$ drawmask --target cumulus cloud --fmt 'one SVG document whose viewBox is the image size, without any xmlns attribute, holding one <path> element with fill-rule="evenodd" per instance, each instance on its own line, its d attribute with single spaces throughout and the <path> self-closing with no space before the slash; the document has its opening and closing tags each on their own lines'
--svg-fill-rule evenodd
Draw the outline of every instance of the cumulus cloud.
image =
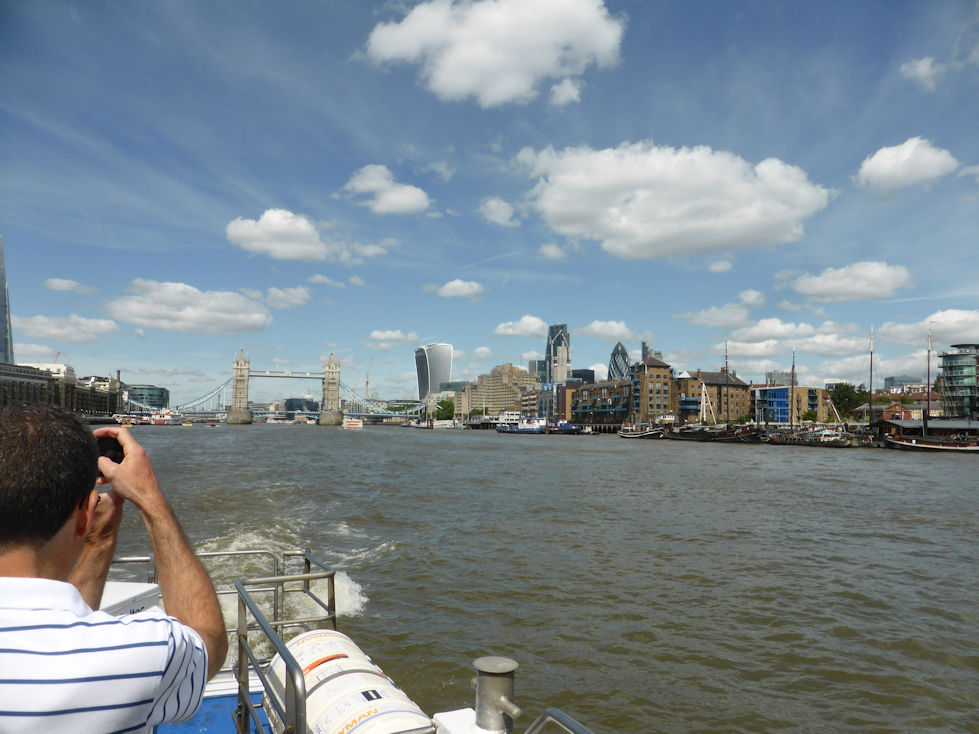
<svg viewBox="0 0 979 734">
<path fill-rule="evenodd" d="M 51 278 L 44 281 L 44 285 L 48 290 L 63 292 L 73 292 L 81 294 L 90 294 L 95 293 L 97 289 L 69 279 L 55 278 Z"/>
<path fill-rule="evenodd" d="M 563 260 L 567 257 L 567 252 L 555 243 L 544 243 L 539 249 L 539 253 L 546 259 L 557 262 Z"/>
<path fill-rule="evenodd" d="M 518 321 L 504 322 L 499 324 L 494 330 L 494 334 L 500 336 L 547 337 L 548 325 L 541 318 L 527 314 Z"/>
<path fill-rule="evenodd" d="M 90 343 L 117 331 L 119 326 L 111 319 L 91 319 L 72 314 L 69 318 L 40 316 L 25 317 L 11 316 L 12 329 L 27 337 L 45 339 L 59 342 L 78 343 Z"/>
<path fill-rule="evenodd" d="M 777 318 L 765 318 L 752 325 L 738 329 L 731 334 L 732 340 L 738 340 L 748 342 L 755 342 L 765 340 L 779 340 L 812 335 L 816 330 L 811 324 L 784 322 Z"/>
<path fill-rule="evenodd" d="M 404 345 L 417 343 L 419 339 L 418 334 L 413 331 L 406 334 L 399 330 L 372 330 L 368 341 L 364 344 L 372 349 L 380 351 L 388 351 L 394 347 Z"/>
<path fill-rule="evenodd" d="M 19 362 L 51 363 L 58 356 L 59 352 L 50 347 L 42 345 L 22 343 L 14 343 L 14 352 Z"/>
<path fill-rule="evenodd" d="M 259 220 L 236 218 L 226 226 L 226 236 L 233 245 L 250 252 L 266 255 L 275 259 L 303 261 L 323 260 L 338 254 L 335 248 L 322 240 L 315 224 L 308 218 L 283 209 L 270 209 L 265 211 Z"/>
<path fill-rule="evenodd" d="M 723 259 L 721 260 L 716 260 L 709 263 L 708 268 L 709 272 L 716 273 L 722 273 L 730 271 L 733 267 L 733 263 L 729 260 Z"/>
<path fill-rule="evenodd" d="M 681 313 L 676 316 L 694 325 L 707 326 L 717 328 L 728 328 L 742 326 L 748 319 L 749 311 L 746 306 L 739 304 L 726 304 L 719 307 L 712 307 L 698 311 Z"/>
<path fill-rule="evenodd" d="M 465 359 L 476 361 L 487 361 L 493 358 L 490 348 L 484 346 L 480 346 L 471 352 L 467 353 L 459 351 L 454 352 L 455 358 L 460 360 Z"/>
<path fill-rule="evenodd" d="M 520 225 L 519 221 L 513 219 L 514 210 L 512 206 L 498 197 L 492 197 L 483 200 L 479 208 L 479 211 L 487 221 L 505 227 L 516 227 Z"/>
<path fill-rule="evenodd" d="M 428 209 L 430 203 L 427 194 L 421 189 L 412 185 L 397 183 L 392 172 L 385 165 L 371 164 L 359 169 L 344 186 L 344 190 L 356 194 L 366 194 L 372 197 L 362 203 L 376 214 L 411 214 L 423 212 Z"/>
<path fill-rule="evenodd" d="M 925 57 L 920 59 L 909 61 L 901 65 L 900 72 L 906 78 L 919 84 L 928 91 L 932 91 L 936 89 L 938 79 L 944 74 L 947 68 L 947 64 L 936 63 L 934 57 Z"/>
<path fill-rule="evenodd" d="M 521 355 L 521 361 L 525 362 L 529 362 L 531 360 L 542 360 L 546 356 L 534 350 L 525 352 Z"/>
<path fill-rule="evenodd" d="M 555 106 L 563 106 L 580 101 L 581 81 L 566 78 L 559 83 L 551 87 L 550 94 L 550 103 Z"/>
<path fill-rule="evenodd" d="M 274 308 L 283 309 L 295 308 L 306 304 L 310 299 L 310 292 L 306 287 L 302 286 L 288 288 L 278 288 L 274 287 L 267 289 L 266 296 L 267 303 Z"/>
<path fill-rule="evenodd" d="M 574 335 L 585 335 L 597 337 L 610 342 L 627 341 L 635 338 L 635 334 L 626 325 L 624 321 L 602 321 L 596 320 L 585 326 L 574 330 Z"/>
<path fill-rule="evenodd" d="M 538 95 L 538 86 L 545 80 L 579 77 L 591 64 L 607 67 L 617 63 L 619 46 L 624 30 L 624 21 L 612 18 L 600 0 L 479 0 L 468 2 L 449 0 L 433 0 L 415 5 L 400 22 L 381 23 L 372 30 L 366 45 L 367 56 L 376 63 L 399 62 L 419 65 L 424 84 L 443 101 L 460 101 L 473 96 L 484 109 L 514 102 L 526 102 Z"/>
<path fill-rule="evenodd" d="M 348 278 L 348 282 L 352 285 L 356 287 L 366 287 L 366 283 L 363 278 L 357 275 L 353 275 Z"/>
<path fill-rule="evenodd" d="M 594 371 L 596 381 L 605 381 L 608 377 L 608 366 L 603 363 L 597 363 L 590 366 L 589 369 Z"/>
<path fill-rule="evenodd" d="M 772 356 L 777 353 L 778 341 L 773 339 L 755 342 L 747 341 L 738 341 L 730 340 L 725 343 L 715 345 L 714 350 L 715 353 L 723 353 L 725 346 L 730 356 L 735 357 L 754 357 L 752 358 Z"/>
<path fill-rule="evenodd" d="M 959 163 L 949 151 L 933 146 L 931 142 L 921 137 L 913 137 L 897 146 L 883 147 L 863 161 L 856 177 L 857 184 L 879 195 L 885 196 L 904 188 L 917 185 L 929 184 L 955 171 Z"/>
<path fill-rule="evenodd" d="M 935 345 L 958 343 L 979 343 L 979 310 L 970 310 L 950 309 L 933 313 L 921 321 L 914 323 L 887 322 L 877 330 L 877 335 L 881 340 L 911 345 L 926 345 L 929 326 L 932 331 L 933 341 Z"/>
<path fill-rule="evenodd" d="M 432 284 L 424 286 L 424 290 L 435 293 L 443 297 L 449 298 L 454 297 L 461 297 L 474 298 L 484 293 L 486 289 L 481 283 L 474 281 L 464 281 L 460 279 L 455 279 L 440 286 Z"/>
<path fill-rule="evenodd" d="M 535 208 L 552 229 L 568 237 L 584 237 L 600 241 L 603 249 L 622 259 L 647 259 L 739 249 L 796 241 L 802 236 L 804 220 L 826 207 L 834 191 L 811 183 L 801 169 L 771 158 L 753 166 L 736 155 L 704 146 L 676 149 L 646 141 L 602 150 L 580 147 L 557 151 L 549 147 L 538 152 L 526 147 L 516 158 L 537 181 L 529 196 Z"/>
<path fill-rule="evenodd" d="M 910 273 L 904 266 L 893 266 L 883 262 L 862 261 L 839 268 L 827 268 L 818 275 L 806 273 L 794 278 L 789 284 L 795 291 L 815 301 L 837 302 L 891 298 L 898 289 L 912 287 L 913 283 Z"/>
<path fill-rule="evenodd" d="M 750 308 L 757 308 L 763 306 L 766 300 L 764 295 L 762 292 L 752 289 L 743 290 L 739 295 L 739 299 L 741 303 Z"/>
<path fill-rule="evenodd" d="M 825 356 L 840 356 L 867 353 L 869 343 L 868 338 L 844 337 L 838 334 L 817 334 L 809 337 L 791 342 L 791 346 L 799 352 Z"/>
<path fill-rule="evenodd" d="M 228 291 L 202 291 L 188 284 L 173 282 L 159 282 L 142 279 L 134 279 L 128 289 L 130 294 L 109 302 L 106 307 L 110 315 L 119 320 L 143 327 L 193 333 L 217 334 L 264 330 L 273 321 L 265 305 L 242 294 Z"/>
<path fill-rule="evenodd" d="M 309 282 L 316 284 L 320 284 L 343 289 L 347 287 L 345 283 L 331 279 L 327 276 L 320 274 L 314 274 L 308 278 Z"/>
</svg>

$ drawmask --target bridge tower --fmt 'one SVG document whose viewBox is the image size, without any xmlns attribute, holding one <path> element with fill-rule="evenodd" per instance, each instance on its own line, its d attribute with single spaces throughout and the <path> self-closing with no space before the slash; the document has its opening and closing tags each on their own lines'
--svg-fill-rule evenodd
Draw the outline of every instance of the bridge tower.
<svg viewBox="0 0 979 734">
<path fill-rule="evenodd" d="M 342 424 L 342 414 L 340 410 L 340 363 L 331 352 L 328 359 L 323 364 L 322 398 L 320 415 L 318 421 L 319 425 L 335 426 Z"/>
<path fill-rule="evenodd" d="M 252 413 L 248 408 L 248 385 L 250 369 L 250 360 L 242 351 L 234 358 L 233 367 L 232 396 L 232 404 L 227 416 L 227 424 L 234 425 L 251 424 L 253 418 Z"/>
</svg>

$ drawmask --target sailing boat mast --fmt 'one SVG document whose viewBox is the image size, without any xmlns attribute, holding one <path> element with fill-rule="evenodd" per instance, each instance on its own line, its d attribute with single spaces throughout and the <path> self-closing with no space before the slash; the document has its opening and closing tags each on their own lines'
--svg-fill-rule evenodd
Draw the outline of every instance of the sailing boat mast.
<svg viewBox="0 0 979 734">
<path fill-rule="evenodd" d="M 728 340 L 725 338 L 725 368 L 724 372 L 725 376 L 724 391 L 725 415 L 725 425 L 729 424 L 730 420 L 729 407 L 729 396 L 728 391 L 729 379 L 728 348 Z"/>
<path fill-rule="evenodd" d="M 796 365 L 796 358 L 795 351 L 793 348 L 792 359 L 792 364 L 790 384 L 789 405 L 790 430 L 794 430 L 795 404 Z"/>
<path fill-rule="evenodd" d="M 874 326 L 871 327 L 870 344 L 870 362 L 869 391 L 868 414 L 868 429 L 872 429 L 873 419 L 873 372 L 874 350 Z"/>
<path fill-rule="evenodd" d="M 930 372 L 932 341 L 932 333 L 930 324 L 929 323 L 928 334 L 927 365 L 926 370 L 926 408 L 923 415 L 923 428 L 922 432 L 923 436 L 928 436 L 928 422 L 930 414 L 930 403 L 931 387 Z"/>
</svg>

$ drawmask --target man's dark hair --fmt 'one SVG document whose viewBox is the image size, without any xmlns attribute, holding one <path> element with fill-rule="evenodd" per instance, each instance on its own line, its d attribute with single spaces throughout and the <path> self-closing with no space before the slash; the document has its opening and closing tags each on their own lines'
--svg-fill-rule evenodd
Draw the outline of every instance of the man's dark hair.
<svg viewBox="0 0 979 734">
<path fill-rule="evenodd" d="M 92 431 L 75 414 L 55 406 L 32 404 L 12 406 L 0 411 L 0 550 L 23 544 L 39 545 L 51 539 L 96 485 L 98 450 Z"/>
</svg>

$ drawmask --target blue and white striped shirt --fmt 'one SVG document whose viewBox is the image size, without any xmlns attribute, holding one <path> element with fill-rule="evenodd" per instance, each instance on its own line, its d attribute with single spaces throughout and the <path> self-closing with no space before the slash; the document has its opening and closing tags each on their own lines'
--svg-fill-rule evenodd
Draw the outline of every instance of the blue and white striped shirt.
<svg viewBox="0 0 979 734">
<path fill-rule="evenodd" d="M 88 732 L 149 732 L 155 724 L 188 719 L 199 707 L 207 677 L 207 651 L 199 635 L 156 607 L 120 617 L 92 611 L 72 584 L 40 578 L 0 578 L 0 734 L 29 731 Z"/>
</svg>

